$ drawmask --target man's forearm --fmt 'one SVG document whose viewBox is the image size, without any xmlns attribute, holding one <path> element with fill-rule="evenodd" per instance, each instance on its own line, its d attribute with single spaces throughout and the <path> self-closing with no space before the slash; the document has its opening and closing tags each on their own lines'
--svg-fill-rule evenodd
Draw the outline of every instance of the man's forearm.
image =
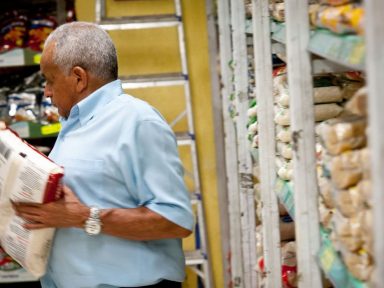
<svg viewBox="0 0 384 288">
<path fill-rule="evenodd" d="M 104 209 L 101 211 L 102 233 L 131 240 L 151 240 L 169 238 L 183 238 L 189 236 L 192 232 L 168 220 L 162 216 L 145 207 L 138 207 L 140 208 L 121 209 L 117 208 L 111 209 Z"/>
</svg>

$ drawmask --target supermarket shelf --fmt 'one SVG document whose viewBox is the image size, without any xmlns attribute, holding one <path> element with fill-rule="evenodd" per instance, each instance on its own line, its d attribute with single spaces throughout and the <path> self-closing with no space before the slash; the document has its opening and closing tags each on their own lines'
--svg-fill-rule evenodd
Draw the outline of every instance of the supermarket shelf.
<svg viewBox="0 0 384 288">
<path fill-rule="evenodd" d="M 291 182 L 286 181 L 279 179 L 277 179 L 275 185 L 275 192 L 277 195 L 280 201 L 283 205 L 292 219 L 294 220 L 295 214 L 294 199 L 294 195 L 293 186 Z"/>
<path fill-rule="evenodd" d="M 142 75 L 136 76 L 120 77 L 122 84 L 123 89 L 128 89 L 147 88 L 151 87 L 170 86 L 184 85 L 188 80 L 188 76 L 180 73 L 167 73 L 169 74 L 164 74 Z"/>
<path fill-rule="evenodd" d="M 341 36 L 324 29 L 320 29 L 318 30 L 312 31 L 308 48 L 310 52 L 336 63 L 347 67 L 353 70 L 364 70 L 365 54 L 365 47 L 363 38 L 356 35 L 345 35 Z"/>
<path fill-rule="evenodd" d="M 30 139 L 42 138 L 51 137 L 56 137 L 60 131 L 61 127 L 60 123 L 55 123 L 47 125 L 44 125 L 37 123 L 25 121 L 20 121 L 22 122 L 17 122 L 10 125 L 10 128 L 16 132 L 21 138 Z"/>
<path fill-rule="evenodd" d="M 9 51 L 2 53 L 0 53 L 0 67 L 9 67 L 22 66 L 37 65 L 40 63 L 41 53 L 30 49 L 28 48 L 23 49 L 21 48 L 16 48 Z"/>
<path fill-rule="evenodd" d="M 172 27 L 180 25 L 181 21 L 181 18 L 175 15 L 168 14 L 170 15 L 139 16 L 130 17 L 112 18 L 105 18 L 99 23 L 102 28 L 106 30 L 119 30 L 140 29 L 146 29 L 157 28 Z"/>
<path fill-rule="evenodd" d="M 325 275 L 332 283 L 336 287 L 362 288 L 368 288 L 368 285 L 353 277 L 350 273 L 340 257 L 339 253 L 337 252 L 329 238 L 329 233 L 325 229 L 321 227 L 320 229 L 321 239 L 321 246 L 318 255 L 319 264 Z"/>
</svg>

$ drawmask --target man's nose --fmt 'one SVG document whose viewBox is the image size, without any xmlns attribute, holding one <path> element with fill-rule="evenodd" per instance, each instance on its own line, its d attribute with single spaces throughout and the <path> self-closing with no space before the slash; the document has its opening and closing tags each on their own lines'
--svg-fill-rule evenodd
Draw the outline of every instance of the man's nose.
<svg viewBox="0 0 384 288">
<path fill-rule="evenodd" d="M 52 92 L 50 88 L 46 85 L 45 84 L 44 91 L 44 96 L 49 98 L 52 97 Z"/>
</svg>

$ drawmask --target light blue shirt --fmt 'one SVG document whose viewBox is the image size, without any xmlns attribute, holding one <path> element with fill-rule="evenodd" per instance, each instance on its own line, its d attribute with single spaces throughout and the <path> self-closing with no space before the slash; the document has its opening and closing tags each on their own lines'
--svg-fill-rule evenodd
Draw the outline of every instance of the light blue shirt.
<svg viewBox="0 0 384 288">
<path fill-rule="evenodd" d="M 188 193 L 183 180 L 183 171 L 177 150 L 177 143 L 172 131 L 157 111 L 146 103 L 123 93 L 120 80 L 116 80 L 100 88 L 73 107 L 68 118 L 62 121 L 62 128 L 50 156 L 55 162 L 63 166 L 65 170 L 64 183 L 70 187 L 84 204 L 104 208 L 133 208 L 144 206 L 187 229 L 192 230 L 194 220 Z M 103 234 L 92 236 L 87 235 L 84 230 L 75 228 L 57 229 L 50 256 L 47 274 L 42 279 L 43 287 L 73 288 L 98 287 L 131 287 L 155 284 L 163 279 L 182 282 L 185 276 L 185 262 L 180 239 L 169 239 L 150 241 L 132 241 Z"/>
</svg>

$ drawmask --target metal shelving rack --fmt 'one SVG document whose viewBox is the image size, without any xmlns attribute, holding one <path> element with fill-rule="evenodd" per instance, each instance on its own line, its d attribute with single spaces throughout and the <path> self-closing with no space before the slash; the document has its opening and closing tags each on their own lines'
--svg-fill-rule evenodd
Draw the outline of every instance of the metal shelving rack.
<svg viewBox="0 0 384 288">
<path fill-rule="evenodd" d="M 190 191 L 192 203 L 196 208 L 197 227 L 198 231 L 195 231 L 196 241 L 198 245 L 194 251 L 185 251 L 186 265 L 199 276 L 203 283 L 205 288 L 213 287 L 213 282 L 208 252 L 208 245 L 206 229 L 205 215 L 200 188 L 200 184 L 198 164 L 193 119 L 190 86 L 189 81 L 183 22 L 181 4 L 181 0 L 174 0 L 175 13 L 170 15 L 161 15 L 137 16 L 114 18 L 107 17 L 105 0 L 96 0 L 96 21 L 105 31 L 117 30 L 148 29 L 155 29 L 167 27 L 176 27 L 178 34 L 179 51 L 181 62 L 181 69 L 180 73 L 153 75 L 143 75 L 137 76 L 133 75 L 121 77 L 123 89 L 130 89 L 154 87 L 165 86 L 183 86 L 186 105 L 185 110 L 180 113 L 170 124 L 171 128 L 182 119 L 186 117 L 188 125 L 188 131 L 181 133 L 176 133 L 177 142 L 179 146 L 189 146 L 192 163 L 192 171 L 185 174 L 190 177 L 193 182 L 193 191 Z"/>
<path fill-rule="evenodd" d="M 256 247 L 255 200 L 252 178 L 252 164 L 246 140 L 246 130 L 248 102 L 248 81 L 247 44 L 245 30 L 245 12 L 243 2 L 235 0 L 224 0 L 217 2 L 218 13 L 221 66 L 222 95 L 226 156 L 229 222 L 231 259 L 230 263 L 231 279 L 229 287 L 257 287 L 258 279 L 256 271 L 257 260 Z M 232 119 L 228 109 L 230 102 L 229 98 L 234 96 L 238 115 Z M 232 61 L 234 65 L 233 72 L 229 65 Z"/>
<path fill-rule="evenodd" d="M 384 6 L 384 2 L 380 0 L 365 0 L 365 37 L 355 36 L 344 38 L 330 33 L 310 31 L 308 15 L 308 1 L 292 0 L 285 1 L 285 24 L 278 27 L 271 25 L 268 8 L 269 0 L 252 0 L 253 8 L 253 29 L 255 58 L 256 88 L 258 107 L 260 169 L 261 172 L 262 206 L 266 287 L 281 287 L 281 273 L 279 240 L 276 207 L 277 199 L 272 185 L 275 178 L 274 157 L 275 157 L 274 140 L 272 93 L 272 65 L 270 60 L 271 52 L 286 51 L 288 66 L 288 77 L 291 113 L 291 121 L 294 143 L 294 173 L 295 185 L 294 189 L 295 219 L 298 267 L 298 285 L 302 288 L 314 288 L 323 286 L 318 257 L 320 246 L 320 229 L 318 213 L 318 188 L 316 176 L 314 114 L 312 76 L 321 73 L 333 73 L 357 70 L 366 72 L 369 100 L 369 144 L 372 155 L 371 162 L 373 190 L 374 234 L 376 269 L 373 286 L 381 288 L 384 278 L 384 237 L 382 232 L 384 228 L 384 210 L 382 206 L 384 202 L 384 178 L 382 174 L 384 170 L 384 139 L 382 131 L 384 122 L 382 86 L 384 82 L 384 74 L 380 71 L 384 65 L 384 25 L 380 19 Z M 236 33 L 244 32 L 234 25 L 244 25 L 239 19 L 234 21 L 236 17 L 245 18 L 238 6 L 232 5 L 230 10 L 220 9 L 220 5 L 225 5 L 219 1 L 218 15 L 219 19 L 222 76 L 230 79 L 225 65 L 229 60 L 231 47 L 229 43 L 235 43 L 231 51 L 236 55 L 235 49 L 243 49 L 245 44 L 234 37 Z M 224 18 L 232 17 L 232 34 L 222 28 L 229 25 Z M 230 82 L 226 80 L 222 97 L 226 98 L 230 92 Z M 235 68 L 233 77 L 247 79 L 243 71 Z M 237 254 L 237 261 L 231 264 L 248 263 L 241 254 Z M 231 225 L 242 217 L 232 213 Z M 246 274 L 237 268 L 237 273 L 246 279 Z M 234 287 L 249 287 L 245 281 Z M 226 145 L 233 150 L 233 142 L 227 140 Z M 319 49 L 319 41 L 326 45 Z M 228 113 L 224 113 L 225 121 L 228 121 Z M 230 193 L 241 194 L 239 189 Z M 234 162 L 237 155 L 230 156 Z M 239 110 L 239 119 L 244 111 Z M 241 0 L 236 5 L 244 5 Z M 236 178 L 231 185 L 233 190 Z M 224 103 L 224 110 L 229 108 Z M 327 41 L 333 41 L 333 46 Z M 227 130 L 232 125 L 227 124 Z M 246 142 L 245 137 L 241 140 Z"/>
<path fill-rule="evenodd" d="M 369 133 L 369 144 L 371 151 L 372 188 L 373 202 L 374 203 L 373 212 L 374 247 L 375 259 L 381 261 L 376 261 L 376 269 L 373 280 L 374 287 L 381 287 L 384 280 L 384 242 L 384 237 L 383 233 L 384 227 L 384 211 L 383 207 L 384 199 L 384 178 L 382 174 L 384 170 L 384 139 L 382 131 L 384 124 L 384 114 L 381 109 L 384 107 L 384 98 L 382 94 L 382 86 L 384 82 L 384 74 L 379 72 L 384 64 L 384 25 L 382 21 L 382 11 L 384 11 L 384 2 L 380 0 L 366 0 L 365 3 L 366 16 L 365 20 L 366 48 L 366 70 L 368 81 L 369 108 L 368 106 L 369 116 L 368 120 L 370 124 Z"/>
</svg>

